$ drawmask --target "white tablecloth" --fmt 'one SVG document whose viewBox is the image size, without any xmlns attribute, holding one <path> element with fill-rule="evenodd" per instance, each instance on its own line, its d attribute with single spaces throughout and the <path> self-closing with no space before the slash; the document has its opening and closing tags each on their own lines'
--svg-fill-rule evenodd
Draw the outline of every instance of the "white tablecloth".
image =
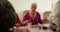
<svg viewBox="0 0 60 32">
<path fill-rule="evenodd" d="M 53 32 L 53 31 L 48 29 L 46 30 L 36 28 L 32 28 L 24 27 L 18 27 L 20 28 L 15 28 L 13 32 L 21 32 L 21 29 L 27 29 L 31 32 Z"/>
</svg>

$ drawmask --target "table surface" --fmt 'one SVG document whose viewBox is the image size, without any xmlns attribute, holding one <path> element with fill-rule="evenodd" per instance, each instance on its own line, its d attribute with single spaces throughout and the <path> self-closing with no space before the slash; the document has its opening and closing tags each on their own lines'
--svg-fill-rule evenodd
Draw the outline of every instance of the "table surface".
<svg viewBox="0 0 60 32">
<path fill-rule="evenodd" d="M 15 28 L 13 32 L 22 32 L 19 30 L 23 29 L 27 29 L 31 32 L 53 32 L 53 31 L 49 29 L 45 30 L 37 28 L 33 28 L 27 27 L 18 27 L 20 28 Z"/>
</svg>

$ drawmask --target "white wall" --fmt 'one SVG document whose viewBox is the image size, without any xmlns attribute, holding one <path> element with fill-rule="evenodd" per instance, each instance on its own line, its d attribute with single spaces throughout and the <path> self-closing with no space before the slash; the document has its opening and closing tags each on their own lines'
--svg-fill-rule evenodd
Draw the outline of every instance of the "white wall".
<svg viewBox="0 0 60 32">
<path fill-rule="evenodd" d="M 19 13 L 19 15 L 21 15 L 21 10 L 22 11 L 29 9 L 30 9 L 30 4 L 34 2 L 36 2 L 38 6 L 37 11 L 40 11 L 38 12 L 42 14 L 44 11 L 51 11 L 52 9 L 52 3 L 54 3 L 58 1 L 56 0 L 9 0 L 13 5 L 17 13 Z M 23 16 L 20 16 L 20 18 L 21 17 Z"/>
</svg>

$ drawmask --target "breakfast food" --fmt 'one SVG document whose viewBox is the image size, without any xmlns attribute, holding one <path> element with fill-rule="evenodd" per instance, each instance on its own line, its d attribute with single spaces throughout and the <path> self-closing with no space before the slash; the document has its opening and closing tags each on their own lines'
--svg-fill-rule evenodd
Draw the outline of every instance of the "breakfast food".
<svg viewBox="0 0 60 32">
<path fill-rule="evenodd" d="M 33 28 L 37 28 L 41 27 L 37 24 L 30 26 Z"/>
</svg>

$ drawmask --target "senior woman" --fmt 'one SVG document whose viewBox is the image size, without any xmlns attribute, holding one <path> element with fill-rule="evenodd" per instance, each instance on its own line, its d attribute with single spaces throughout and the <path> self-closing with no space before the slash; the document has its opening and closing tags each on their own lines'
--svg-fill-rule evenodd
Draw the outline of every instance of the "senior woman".
<svg viewBox="0 0 60 32">
<path fill-rule="evenodd" d="M 31 9 L 29 10 L 27 11 L 29 12 L 26 12 L 23 18 L 23 23 L 24 25 L 28 25 L 28 23 L 32 23 L 32 25 L 34 25 L 40 23 L 41 23 L 41 18 L 39 13 L 37 11 L 36 13 L 37 5 L 36 3 L 32 3 L 31 5 Z"/>
</svg>

